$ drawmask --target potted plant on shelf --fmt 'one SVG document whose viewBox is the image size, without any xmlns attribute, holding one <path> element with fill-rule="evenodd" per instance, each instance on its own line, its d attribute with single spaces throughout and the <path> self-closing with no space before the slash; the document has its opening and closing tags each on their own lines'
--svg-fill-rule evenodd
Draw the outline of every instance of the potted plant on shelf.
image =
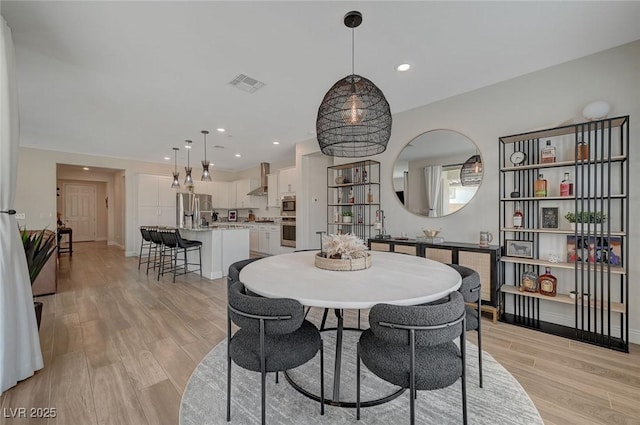
<svg viewBox="0 0 640 425">
<path fill-rule="evenodd" d="M 607 215 L 599 211 L 584 211 L 580 212 L 569 212 L 565 215 L 565 219 L 569 221 L 571 229 L 575 231 L 576 223 L 583 223 L 585 227 L 593 224 L 596 229 L 600 227 L 602 223 L 606 222 L 607 218 Z"/>
<path fill-rule="evenodd" d="M 353 214 L 351 211 L 345 211 L 343 212 L 342 213 L 342 219 L 343 223 L 351 223 Z"/>
<path fill-rule="evenodd" d="M 51 256 L 55 252 L 56 246 L 56 234 L 45 229 L 38 231 L 30 231 L 25 228 L 20 230 L 24 249 L 28 267 L 31 286 L 35 282 L 39 274 Z M 41 302 L 34 302 L 36 318 L 39 330 L 40 325 L 43 305 Z"/>
</svg>

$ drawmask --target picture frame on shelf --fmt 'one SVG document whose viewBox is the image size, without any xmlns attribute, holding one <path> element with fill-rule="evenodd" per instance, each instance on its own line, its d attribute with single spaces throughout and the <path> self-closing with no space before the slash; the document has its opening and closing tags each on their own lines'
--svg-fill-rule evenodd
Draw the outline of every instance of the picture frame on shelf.
<svg viewBox="0 0 640 425">
<path fill-rule="evenodd" d="M 614 236 L 610 237 L 589 235 L 591 236 L 583 236 L 567 235 L 567 262 L 584 262 L 609 264 L 613 266 L 621 266 L 623 258 L 621 246 L 622 238 Z"/>
<path fill-rule="evenodd" d="M 559 207 L 540 207 L 540 229 L 559 229 Z"/>
<path fill-rule="evenodd" d="M 514 257 L 529 258 L 533 258 L 533 242 L 529 241 L 517 240 L 505 240 L 505 251 L 507 256 Z"/>
<path fill-rule="evenodd" d="M 237 210 L 228 210 L 228 221 L 231 222 L 236 222 L 237 220 Z"/>
</svg>

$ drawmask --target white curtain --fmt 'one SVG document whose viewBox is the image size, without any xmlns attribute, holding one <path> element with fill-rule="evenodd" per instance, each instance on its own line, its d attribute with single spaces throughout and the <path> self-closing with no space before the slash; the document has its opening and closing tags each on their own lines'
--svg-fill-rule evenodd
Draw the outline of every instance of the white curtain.
<svg viewBox="0 0 640 425">
<path fill-rule="evenodd" d="M 13 209 L 17 169 L 19 130 L 17 96 L 14 80 L 14 52 L 11 31 L 3 17 L 0 17 L 2 28 L 2 37 L 0 44 L 0 212 L 0 251 L 0 382 L 2 392 L 14 386 L 17 382 L 33 375 L 35 371 L 43 367 L 43 362 L 34 310 L 33 298 L 25 255 L 15 216 L 6 212 Z"/>
<path fill-rule="evenodd" d="M 404 205 L 408 207 L 409 187 L 409 180 L 408 171 L 404 171 L 403 175 L 404 183 Z"/>
<path fill-rule="evenodd" d="M 428 166 L 424 168 L 425 185 L 428 216 L 433 217 L 441 215 L 439 209 L 440 203 L 440 197 L 442 182 L 442 166 L 437 165 L 435 166 Z"/>
</svg>

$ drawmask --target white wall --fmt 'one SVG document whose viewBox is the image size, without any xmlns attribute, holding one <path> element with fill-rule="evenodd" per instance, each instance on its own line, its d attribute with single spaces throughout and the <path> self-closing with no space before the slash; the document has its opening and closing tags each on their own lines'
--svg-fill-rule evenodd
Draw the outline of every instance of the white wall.
<svg viewBox="0 0 640 425">
<path fill-rule="evenodd" d="M 630 115 L 631 146 L 630 150 L 631 182 L 640 179 L 640 146 L 633 141 L 640 139 L 640 41 L 622 46 L 424 106 L 394 115 L 391 138 L 386 151 L 370 158 L 381 162 L 381 199 L 386 218 L 385 225 L 390 234 L 397 235 L 404 231 L 409 235 L 419 235 L 421 228 L 442 228 L 442 235 L 446 240 L 477 243 L 479 230 L 488 230 L 498 235 L 498 137 L 551 127 L 570 120 L 582 121 L 581 112 L 584 106 L 594 100 L 606 100 L 612 107 L 609 116 Z M 466 135 L 476 143 L 484 160 L 484 178 L 475 198 L 460 211 L 446 217 L 430 218 L 415 215 L 405 210 L 393 193 L 392 174 L 394 161 L 406 144 L 421 133 L 437 129 L 451 129 Z M 633 342 L 640 342 L 640 291 L 637 286 L 637 278 L 640 274 L 640 242 L 639 227 L 632 219 L 629 231 L 630 271 L 630 337 Z M 640 207 L 638 185 L 629 187 L 630 211 L 637 211 Z M 301 144 L 300 150 L 307 154 L 318 149 L 315 139 Z M 335 158 L 335 164 L 351 162 L 350 158 Z M 302 157 L 297 153 L 297 161 Z"/>
</svg>

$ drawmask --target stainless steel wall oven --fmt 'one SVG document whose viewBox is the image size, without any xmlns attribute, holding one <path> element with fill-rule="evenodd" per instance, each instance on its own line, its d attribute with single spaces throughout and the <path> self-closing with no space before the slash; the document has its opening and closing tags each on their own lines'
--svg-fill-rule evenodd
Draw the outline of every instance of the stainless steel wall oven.
<svg viewBox="0 0 640 425">
<path fill-rule="evenodd" d="M 295 217 L 283 217 L 281 224 L 281 242 L 280 240 L 281 246 L 288 247 L 296 248 L 296 224 Z"/>
</svg>

